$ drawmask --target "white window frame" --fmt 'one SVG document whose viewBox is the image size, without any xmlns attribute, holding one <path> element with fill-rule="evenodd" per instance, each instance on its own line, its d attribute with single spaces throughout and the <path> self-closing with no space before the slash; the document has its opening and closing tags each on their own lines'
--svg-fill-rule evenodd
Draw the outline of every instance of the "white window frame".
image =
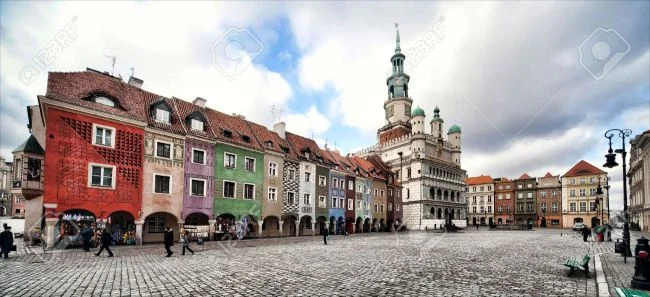
<svg viewBox="0 0 650 297">
<path fill-rule="evenodd" d="M 170 124 L 171 120 L 171 112 L 167 110 L 157 107 L 155 109 L 155 113 L 154 118 L 156 122 L 167 124 Z M 167 116 L 166 120 L 160 119 L 159 116 L 159 111 L 168 113 L 167 114 Z"/>
<path fill-rule="evenodd" d="M 354 182 L 352 181 L 348 181 L 348 190 L 354 190 Z"/>
<path fill-rule="evenodd" d="M 268 175 L 270 176 L 277 177 L 278 169 L 278 163 L 273 162 L 269 162 L 269 166 Z M 273 167 L 274 165 L 275 167 L 275 168 Z"/>
<path fill-rule="evenodd" d="M 311 182 L 311 172 L 305 172 L 304 175 L 305 178 L 304 179 L 305 182 Z"/>
<path fill-rule="evenodd" d="M 154 156 L 158 158 L 166 159 L 170 160 L 173 158 L 174 154 L 174 145 L 172 142 L 161 140 L 157 140 L 157 138 L 154 142 Z M 158 156 L 158 151 L 157 146 L 158 148 L 158 143 L 169 144 L 170 146 L 170 156 L 168 157 Z"/>
<path fill-rule="evenodd" d="M 152 193 L 158 195 L 172 195 L 173 189 L 173 179 L 171 175 L 170 174 L 158 173 L 153 173 L 152 176 Z M 170 182 L 169 183 L 169 192 L 167 193 L 159 193 L 155 191 L 156 185 L 156 176 L 164 176 L 169 177 Z"/>
<path fill-rule="evenodd" d="M 346 199 L 348 200 L 348 204 L 347 209 L 350 210 L 354 210 L 354 199 Z"/>
<path fill-rule="evenodd" d="M 243 187 L 242 198 L 245 200 L 256 200 L 256 185 L 251 183 L 243 183 Z M 252 197 L 253 198 L 247 198 L 246 195 L 246 186 L 249 185 L 253 186 Z"/>
<path fill-rule="evenodd" d="M 344 209 L 345 209 L 345 198 L 343 197 L 339 197 L 339 208 Z"/>
<path fill-rule="evenodd" d="M 577 210 L 577 203 L 575 202 L 570 202 L 569 207 L 569 211 L 574 212 L 578 211 Z"/>
<path fill-rule="evenodd" d="M 332 186 L 330 187 L 337 187 L 338 185 L 338 178 L 334 177 L 332 177 L 332 180 L 330 185 L 334 185 Z"/>
<path fill-rule="evenodd" d="M 338 198 L 336 197 L 331 197 L 331 208 L 337 208 L 338 200 Z"/>
<path fill-rule="evenodd" d="M 206 150 L 199 149 L 195 148 L 192 148 L 191 163 L 198 164 L 206 165 L 207 161 L 207 154 Z M 194 155 L 195 151 L 198 151 L 203 152 L 203 157 L 204 155 L 203 162 L 204 163 L 198 163 L 194 162 Z"/>
<path fill-rule="evenodd" d="M 326 196 L 321 196 L 323 195 L 319 196 L 319 207 L 321 208 L 325 208 L 327 207 L 326 200 Z"/>
<path fill-rule="evenodd" d="M 224 152 L 224 160 L 223 164 L 224 168 L 232 169 L 236 169 L 237 167 L 237 154 L 229 152 L 225 151 L 227 152 Z M 227 162 L 227 156 L 229 155 L 233 155 L 234 157 L 234 159 L 233 166 L 227 166 L 226 160 Z"/>
<path fill-rule="evenodd" d="M 201 197 L 207 197 L 207 181 L 206 179 L 194 178 L 190 178 L 189 189 L 189 194 L 190 196 Z M 197 181 L 203 181 L 203 195 L 196 195 L 192 194 L 192 182 L 196 180 Z M 171 187 L 171 184 L 170 185 Z"/>
<path fill-rule="evenodd" d="M 396 211 L 399 212 L 401 208 L 401 205 L 399 204 L 395 204 L 396 208 Z"/>
<path fill-rule="evenodd" d="M 277 192 L 278 192 L 276 187 L 268 187 L 267 192 L 267 199 L 270 201 L 277 201 Z M 272 190 L 274 191 L 271 191 Z"/>
<path fill-rule="evenodd" d="M 103 164 L 97 163 L 88 163 L 88 174 L 87 176 L 88 180 L 87 185 L 89 188 L 108 189 L 113 189 L 113 191 L 116 187 L 116 166 L 112 165 Z M 92 167 L 94 166 L 108 168 L 112 168 L 112 183 L 111 187 L 107 186 L 92 185 Z"/>
<path fill-rule="evenodd" d="M 384 190 L 380 190 L 380 197 L 384 197 Z"/>
<path fill-rule="evenodd" d="M 295 201 L 296 197 L 295 192 L 291 191 L 287 191 L 287 204 L 290 205 L 296 205 L 296 199 Z M 292 194 L 293 196 L 293 203 L 289 203 L 289 194 Z"/>
<path fill-rule="evenodd" d="M 327 184 L 327 178 L 325 176 L 319 175 L 319 186 L 326 186 Z"/>
<path fill-rule="evenodd" d="M 191 130 L 198 131 L 204 131 L 204 123 L 203 121 L 192 118 L 190 121 L 190 124 Z M 200 129 L 195 128 L 195 122 L 200 123 Z"/>
<path fill-rule="evenodd" d="M 290 180 L 294 180 L 296 177 L 296 170 L 294 169 L 288 169 L 287 172 L 287 178 Z"/>
<path fill-rule="evenodd" d="M 304 193 L 303 195 L 303 199 L 302 201 L 304 205 L 311 205 L 311 194 L 309 193 Z M 308 203 L 305 203 L 305 198 L 309 199 L 308 200 Z"/>
<path fill-rule="evenodd" d="M 256 172 L 256 158 L 247 156 L 245 156 L 244 169 L 246 171 L 252 172 Z M 250 170 L 246 168 L 247 160 L 253 160 L 253 166 L 252 170 Z"/>
<path fill-rule="evenodd" d="M 115 142 L 116 128 L 108 126 L 93 123 L 92 128 L 92 144 L 95 146 L 110 148 L 115 148 Z M 101 144 L 96 143 L 97 129 L 98 128 L 99 128 L 107 130 L 112 130 L 111 137 L 111 145 L 107 145 Z"/>
<path fill-rule="evenodd" d="M 236 192 L 237 182 L 229 180 L 223 180 L 222 183 L 222 195 L 220 195 L 224 198 L 235 199 L 236 197 Z M 233 191 L 233 195 L 234 196 L 230 197 L 225 196 L 225 183 L 227 182 L 232 183 L 234 184 Z"/>
</svg>

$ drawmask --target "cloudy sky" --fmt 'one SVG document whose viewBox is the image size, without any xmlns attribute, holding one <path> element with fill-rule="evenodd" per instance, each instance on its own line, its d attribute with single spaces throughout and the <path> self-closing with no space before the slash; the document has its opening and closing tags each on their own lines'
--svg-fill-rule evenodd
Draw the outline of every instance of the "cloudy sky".
<svg viewBox="0 0 650 297">
<path fill-rule="evenodd" d="M 610 127 L 629 128 L 636 134 L 650 128 L 650 2 L 559 2 L 539 1 L 527 3 L 501 2 L 321 2 L 197 3 L 97 2 L 1 2 L 0 6 L 0 155 L 10 159 L 12 150 L 27 138 L 25 105 L 36 104 L 36 96 L 45 93 L 48 71 L 83 71 L 87 66 L 127 78 L 132 74 L 144 80 L 143 89 L 165 96 L 175 96 L 189 101 L 198 96 L 206 98 L 210 107 L 229 113 L 238 113 L 269 127 L 280 118 L 287 122 L 287 129 L 350 153 L 375 144 L 377 129 L 384 124 L 383 102 L 387 99 L 386 79 L 395 45 L 395 23 L 399 23 L 402 50 L 407 56 L 407 72 L 411 75 L 410 93 L 415 105 L 422 107 L 430 120 L 434 106 L 439 106 L 447 127 L 457 123 L 463 130 L 463 166 L 470 175 L 486 174 L 515 178 L 526 172 L 531 175 L 563 174 L 581 158 L 601 167 L 608 144 L 602 134 Z M 611 208 L 621 208 L 622 176 L 620 167 L 610 170 L 613 183 Z M 117 57 L 114 71 L 109 56 Z"/>
</svg>

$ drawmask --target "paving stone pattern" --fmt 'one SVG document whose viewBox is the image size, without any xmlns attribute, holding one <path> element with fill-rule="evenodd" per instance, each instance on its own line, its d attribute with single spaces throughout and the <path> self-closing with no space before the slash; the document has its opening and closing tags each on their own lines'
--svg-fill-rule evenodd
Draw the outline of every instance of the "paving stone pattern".
<svg viewBox="0 0 650 297">
<path fill-rule="evenodd" d="M 607 242 L 600 245 L 602 247 L 597 251 L 601 253 L 601 260 L 604 272 L 609 288 L 611 296 L 617 296 L 614 291 L 616 287 L 629 288 L 631 287 L 631 281 L 634 274 L 635 257 L 627 257 L 627 263 L 624 262 L 624 258 L 619 254 L 614 253 L 614 243 L 618 237 L 622 240 L 622 230 L 616 229 L 612 236 L 613 242 Z M 634 252 L 637 241 L 637 239 L 643 236 L 650 239 L 650 234 L 641 232 L 631 232 L 631 240 L 630 242 L 632 254 Z"/>
<path fill-rule="evenodd" d="M 247 241 L 228 244 L 209 242 L 194 255 L 181 256 L 181 244 L 174 245 L 175 254 L 170 258 L 165 258 L 163 246 L 119 247 L 114 249 L 116 256 L 111 258 L 105 254 L 99 257 L 77 250 L 56 253 L 15 255 L 7 260 L 0 260 L 0 296 L 11 296 L 233 296 L 596 296 L 595 275 L 587 279 L 581 273 L 567 278 L 567 269 L 561 265 L 568 257 L 581 258 L 588 248 L 574 233 L 546 230 L 524 231 L 506 231 L 468 230 L 456 234 L 412 232 L 408 233 L 334 236 L 327 246 L 323 245 L 320 237 L 310 237 Z"/>
</svg>

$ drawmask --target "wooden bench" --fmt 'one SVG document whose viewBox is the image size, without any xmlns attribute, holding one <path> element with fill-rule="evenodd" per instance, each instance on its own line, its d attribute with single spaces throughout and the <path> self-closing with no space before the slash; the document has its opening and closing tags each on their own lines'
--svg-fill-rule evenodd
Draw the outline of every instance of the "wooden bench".
<svg viewBox="0 0 650 297">
<path fill-rule="evenodd" d="M 650 297 L 649 293 L 645 291 L 637 290 L 626 288 L 615 288 L 615 291 L 619 297 Z"/>
<path fill-rule="evenodd" d="M 570 269 L 568 276 L 570 276 L 576 271 L 580 271 L 584 272 L 586 278 L 588 278 L 589 270 L 589 262 L 591 258 L 589 255 L 585 255 L 581 261 L 577 259 L 569 259 L 562 265 L 569 267 Z"/>
</svg>

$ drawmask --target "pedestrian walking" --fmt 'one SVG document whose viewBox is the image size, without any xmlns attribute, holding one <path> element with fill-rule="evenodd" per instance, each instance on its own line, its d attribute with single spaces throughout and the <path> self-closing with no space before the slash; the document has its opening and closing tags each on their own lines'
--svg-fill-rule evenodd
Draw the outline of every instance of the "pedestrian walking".
<svg viewBox="0 0 650 297">
<path fill-rule="evenodd" d="M 13 250 L 15 251 L 15 247 L 13 244 L 13 234 L 11 231 L 11 227 L 6 224 L 4 224 L 4 230 L 0 235 L 0 247 L 3 257 L 3 258 L 7 259 L 8 258 L 8 254 Z"/>
<path fill-rule="evenodd" d="M 474 225 L 476 226 L 476 230 L 479 230 L 479 225 L 478 224 Z"/>
<path fill-rule="evenodd" d="M 585 242 L 587 242 L 587 237 L 591 235 L 591 232 L 589 228 L 585 225 L 584 225 L 582 229 L 582 234 L 584 243 Z"/>
<path fill-rule="evenodd" d="M 100 249 L 96 254 L 95 252 L 95 256 L 99 256 L 105 248 L 108 253 L 110 258 L 114 256 L 112 252 L 109 247 L 111 243 L 112 239 L 110 234 L 108 230 L 104 229 L 101 235 L 100 242 L 101 244 Z"/>
<path fill-rule="evenodd" d="M 91 228 L 87 225 L 82 229 L 81 235 L 83 242 L 83 249 L 85 252 L 89 252 L 90 250 L 91 241 L 93 234 L 93 232 Z"/>
<path fill-rule="evenodd" d="M 194 252 L 189 246 L 190 240 L 189 230 L 186 230 L 184 235 L 183 238 L 183 246 L 182 255 L 185 255 L 185 251 L 186 249 L 190 251 L 193 256 Z"/>
<path fill-rule="evenodd" d="M 165 257 L 171 257 L 171 256 L 173 253 L 174 252 L 170 249 L 173 244 L 173 237 L 174 239 L 173 231 L 170 227 L 166 227 L 166 229 L 164 235 L 164 240 L 165 248 L 167 252 L 167 256 Z"/>
<path fill-rule="evenodd" d="M 329 235 L 329 231 L 327 227 L 325 227 L 323 231 L 323 237 L 324 245 L 327 245 L 327 238 Z"/>
</svg>

